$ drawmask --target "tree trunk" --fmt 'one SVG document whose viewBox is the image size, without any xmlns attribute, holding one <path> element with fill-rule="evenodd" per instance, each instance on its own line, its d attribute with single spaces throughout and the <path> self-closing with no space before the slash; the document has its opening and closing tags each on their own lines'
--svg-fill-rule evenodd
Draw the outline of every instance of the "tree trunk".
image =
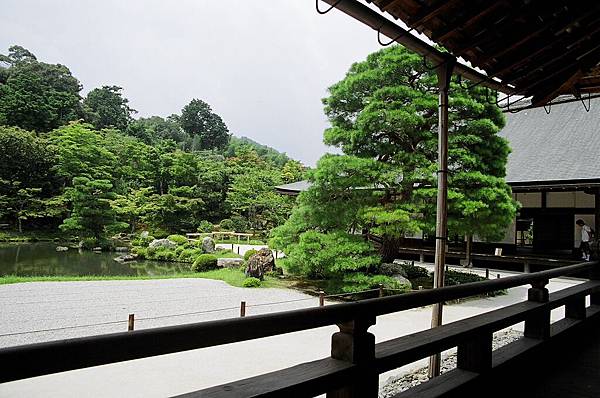
<svg viewBox="0 0 600 398">
<path fill-rule="evenodd" d="M 20 217 L 17 218 L 18 226 L 18 232 L 21 233 L 22 233 L 22 221 Z"/>
<path fill-rule="evenodd" d="M 472 234 L 468 234 L 466 238 L 466 256 L 465 267 L 472 267 L 472 261 L 471 257 L 472 253 L 472 244 L 473 238 Z"/>
<path fill-rule="evenodd" d="M 381 245 L 380 250 L 381 257 L 383 262 L 392 262 L 397 257 L 399 245 L 399 240 L 391 237 L 383 236 Z"/>
</svg>

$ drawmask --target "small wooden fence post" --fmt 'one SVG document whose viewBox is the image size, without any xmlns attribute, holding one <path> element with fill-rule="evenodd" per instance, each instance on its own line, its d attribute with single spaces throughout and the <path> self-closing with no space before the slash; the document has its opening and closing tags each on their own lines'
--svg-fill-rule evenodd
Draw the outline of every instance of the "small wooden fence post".
<svg viewBox="0 0 600 398">
<path fill-rule="evenodd" d="M 133 331 L 134 329 L 134 314 L 129 314 L 128 319 L 128 331 Z"/>
<path fill-rule="evenodd" d="M 245 317 L 246 313 L 246 303 L 245 301 L 241 301 L 240 312 L 240 317 Z"/>
<path fill-rule="evenodd" d="M 485 276 L 486 274 L 485 278 L 488 279 L 489 279 L 490 273 L 488 268 L 486 268 L 486 272 Z"/>
<path fill-rule="evenodd" d="M 384 288 L 383 284 L 379 284 L 379 297 L 383 297 L 384 295 Z"/>
<path fill-rule="evenodd" d="M 319 306 L 324 306 L 324 301 L 325 295 L 324 291 L 320 291 L 319 294 Z"/>
</svg>

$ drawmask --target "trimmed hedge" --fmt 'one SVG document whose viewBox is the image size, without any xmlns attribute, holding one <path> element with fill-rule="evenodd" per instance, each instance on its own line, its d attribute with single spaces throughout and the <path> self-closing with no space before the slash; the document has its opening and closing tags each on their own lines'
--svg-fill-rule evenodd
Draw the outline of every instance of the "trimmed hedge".
<svg viewBox="0 0 600 398">
<path fill-rule="evenodd" d="M 192 266 L 190 270 L 197 272 L 201 272 L 211 270 L 217 268 L 217 257 L 211 254 L 202 254 L 197 257 Z"/>
<path fill-rule="evenodd" d="M 188 241 L 188 240 L 185 236 L 176 234 L 172 235 L 170 235 L 166 238 L 169 240 L 177 244 L 178 245 L 183 245 L 187 243 Z"/>
<path fill-rule="evenodd" d="M 253 249 L 249 249 L 251 250 L 246 251 L 244 255 L 244 260 L 248 261 L 249 258 L 253 255 L 257 253 L 258 251 Z"/>
<path fill-rule="evenodd" d="M 252 277 L 248 277 L 243 281 L 242 286 L 247 288 L 260 287 L 261 283 L 261 282 L 258 278 Z"/>
</svg>

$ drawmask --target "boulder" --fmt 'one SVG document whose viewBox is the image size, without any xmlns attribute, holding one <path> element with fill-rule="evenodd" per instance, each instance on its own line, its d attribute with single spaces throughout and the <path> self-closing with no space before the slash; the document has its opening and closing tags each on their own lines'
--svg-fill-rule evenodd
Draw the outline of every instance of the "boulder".
<svg viewBox="0 0 600 398">
<path fill-rule="evenodd" d="M 156 239 L 151 242 L 150 241 L 149 247 L 152 248 L 156 248 L 163 247 L 169 249 L 174 249 L 178 246 L 177 245 L 176 243 L 171 241 L 168 239 Z"/>
<path fill-rule="evenodd" d="M 145 239 L 147 239 L 149 237 L 149 233 L 148 231 L 144 231 L 140 234 L 140 238 Z"/>
<path fill-rule="evenodd" d="M 56 252 L 65 252 L 69 250 L 69 248 L 64 246 L 57 246 L 56 248 Z"/>
<path fill-rule="evenodd" d="M 227 268 L 238 268 L 243 265 L 244 261 L 242 258 L 218 258 L 217 261 L 217 265 L 218 267 Z"/>
<path fill-rule="evenodd" d="M 129 250 L 129 248 L 127 247 L 115 247 L 115 252 L 128 252 Z"/>
<path fill-rule="evenodd" d="M 202 249 L 204 253 L 214 253 L 216 245 L 214 239 L 208 236 L 202 239 Z"/>
<path fill-rule="evenodd" d="M 92 251 L 95 253 L 100 253 L 102 252 L 102 248 L 100 247 L 96 247 L 92 248 Z"/>
<path fill-rule="evenodd" d="M 379 273 L 383 275 L 390 276 L 394 276 L 398 275 L 402 276 L 406 278 L 407 276 L 406 272 L 403 267 L 403 264 L 394 262 L 395 263 L 382 263 L 379 268 Z"/>
<path fill-rule="evenodd" d="M 263 280 L 265 272 L 272 272 L 275 268 L 275 261 L 271 250 L 267 248 L 263 248 L 249 258 L 247 264 L 246 271 L 245 273 L 247 277 L 255 277 Z"/>
<path fill-rule="evenodd" d="M 398 281 L 403 285 L 405 285 L 409 287 L 409 289 L 412 285 L 410 281 L 405 276 L 399 275 L 392 275 L 392 277 Z"/>
<path fill-rule="evenodd" d="M 135 261 L 137 260 L 138 256 L 137 254 L 125 254 L 127 255 L 122 255 L 114 258 L 114 261 L 121 263 Z"/>
</svg>

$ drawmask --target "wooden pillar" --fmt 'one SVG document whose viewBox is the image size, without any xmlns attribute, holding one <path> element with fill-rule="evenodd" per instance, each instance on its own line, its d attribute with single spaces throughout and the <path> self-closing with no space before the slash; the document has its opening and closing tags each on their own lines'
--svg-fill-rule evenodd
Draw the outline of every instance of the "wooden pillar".
<svg viewBox="0 0 600 398">
<path fill-rule="evenodd" d="M 548 339 L 550 336 L 550 318 L 551 312 L 549 308 L 542 311 L 538 311 L 525 320 L 525 329 L 524 333 L 525 337 L 540 339 Z M 545 286 L 548 284 L 548 280 L 541 280 L 532 283 L 532 287 L 528 290 L 528 300 L 531 301 L 541 303 L 545 303 L 549 301 L 549 294 L 548 290 Z"/>
<path fill-rule="evenodd" d="M 600 191 L 597 190 L 594 194 L 595 201 L 594 216 L 594 231 L 595 231 L 597 235 L 599 230 L 600 232 Z"/>
<path fill-rule="evenodd" d="M 337 390 L 331 391 L 327 393 L 327 398 L 377 398 L 379 389 L 378 375 L 374 370 L 371 364 L 375 357 L 375 336 L 368 332 L 368 328 L 375 324 L 375 317 L 370 318 L 362 318 L 358 319 L 338 325 L 340 331 L 332 335 L 331 358 L 353 363 L 364 367 L 360 378 L 353 380 L 349 380 L 347 385 Z"/>
<path fill-rule="evenodd" d="M 468 234 L 466 238 L 466 257 L 465 266 L 467 267 L 471 267 L 472 265 L 472 258 L 471 260 L 472 248 L 473 236 L 472 234 Z"/>
<path fill-rule="evenodd" d="M 450 57 L 446 62 L 438 66 L 436 70 L 438 78 L 439 99 L 438 142 L 437 198 L 436 219 L 436 245 L 434 275 L 434 288 L 444 287 L 444 272 L 447 236 L 447 195 L 448 165 L 448 95 L 452 73 L 456 60 Z M 438 303 L 433 306 L 431 326 L 432 328 L 440 326 L 442 323 L 443 303 Z M 429 370 L 429 377 L 432 378 L 440 375 L 440 355 L 436 354 L 430 357 Z"/>
</svg>

